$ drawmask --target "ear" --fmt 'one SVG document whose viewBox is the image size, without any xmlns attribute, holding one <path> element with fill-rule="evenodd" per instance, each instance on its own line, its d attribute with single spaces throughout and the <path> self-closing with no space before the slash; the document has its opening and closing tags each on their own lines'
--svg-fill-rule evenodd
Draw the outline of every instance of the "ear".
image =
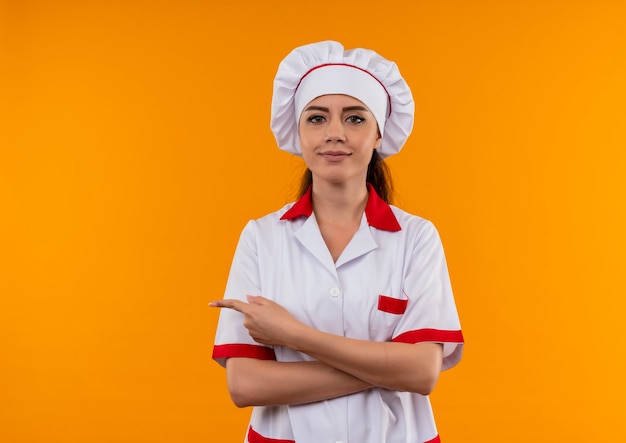
<svg viewBox="0 0 626 443">
<path fill-rule="evenodd" d="M 381 146 L 382 140 L 382 136 L 380 135 L 380 131 L 379 133 L 378 131 L 374 146 L 374 149 L 379 149 Z"/>
</svg>

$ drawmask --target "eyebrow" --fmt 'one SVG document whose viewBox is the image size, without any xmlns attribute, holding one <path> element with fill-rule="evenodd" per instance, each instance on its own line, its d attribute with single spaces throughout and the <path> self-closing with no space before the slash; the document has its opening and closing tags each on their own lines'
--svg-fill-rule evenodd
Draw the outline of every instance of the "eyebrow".
<svg viewBox="0 0 626 443">
<path fill-rule="evenodd" d="M 366 107 L 362 106 L 350 106 L 349 107 L 345 107 L 341 110 L 344 112 L 351 111 L 361 111 L 370 112 Z M 325 107 L 317 106 L 309 106 L 303 111 L 316 111 L 329 112 L 329 108 Z"/>
</svg>

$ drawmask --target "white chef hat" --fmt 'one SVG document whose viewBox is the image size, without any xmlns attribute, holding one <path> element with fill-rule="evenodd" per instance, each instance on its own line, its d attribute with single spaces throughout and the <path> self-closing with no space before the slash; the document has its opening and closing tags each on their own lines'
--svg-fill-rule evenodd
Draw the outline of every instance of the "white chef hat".
<svg viewBox="0 0 626 443">
<path fill-rule="evenodd" d="M 301 150 L 298 132 L 298 122 L 303 108 L 312 100 L 322 95 L 335 94 L 343 94 L 351 96 L 363 102 L 370 110 L 376 119 L 382 138 L 381 147 L 377 150 L 384 157 L 400 152 L 413 127 L 414 104 L 410 88 L 402 77 L 395 63 L 385 59 L 372 50 L 358 48 L 345 51 L 341 43 L 330 41 L 324 41 L 296 48 L 281 61 L 275 78 L 272 101 L 270 126 L 274 134 L 280 149 L 301 156 Z"/>
</svg>

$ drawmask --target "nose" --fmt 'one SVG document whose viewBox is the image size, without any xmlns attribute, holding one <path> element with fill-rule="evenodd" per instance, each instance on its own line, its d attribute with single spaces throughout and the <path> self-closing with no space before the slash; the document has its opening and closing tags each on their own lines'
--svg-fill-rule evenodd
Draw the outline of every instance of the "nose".
<svg viewBox="0 0 626 443">
<path fill-rule="evenodd" d="M 330 120 L 327 126 L 326 142 L 341 142 L 345 141 L 345 134 L 343 124 L 340 118 L 330 119 Z"/>
</svg>

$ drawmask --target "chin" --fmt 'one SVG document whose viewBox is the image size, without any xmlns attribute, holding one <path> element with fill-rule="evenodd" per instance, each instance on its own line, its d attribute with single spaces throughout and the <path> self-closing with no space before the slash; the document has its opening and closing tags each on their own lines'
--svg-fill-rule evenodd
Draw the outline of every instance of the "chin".
<svg viewBox="0 0 626 443">
<path fill-rule="evenodd" d="M 349 182 L 353 181 L 359 177 L 357 175 L 353 175 L 342 173 L 336 173 L 332 174 L 326 173 L 328 174 L 314 174 L 314 181 L 316 177 L 318 181 L 322 181 L 333 184 L 340 184 Z M 363 184 L 367 180 L 363 177 Z"/>
</svg>

